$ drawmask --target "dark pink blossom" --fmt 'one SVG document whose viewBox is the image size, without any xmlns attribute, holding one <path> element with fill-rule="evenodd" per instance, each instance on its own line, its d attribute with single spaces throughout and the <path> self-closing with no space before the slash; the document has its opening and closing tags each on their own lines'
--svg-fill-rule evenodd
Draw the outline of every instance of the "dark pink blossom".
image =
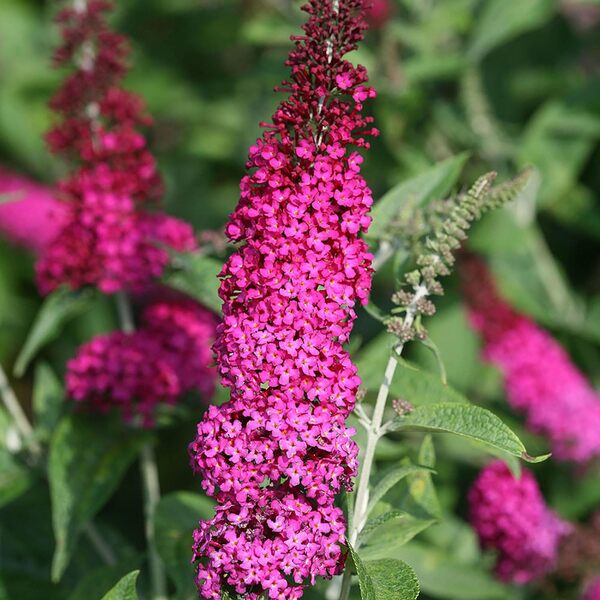
<svg viewBox="0 0 600 600">
<path fill-rule="evenodd" d="M 216 374 L 212 364 L 210 347 L 215 335 L 216 319 L 211 313 L 191 300 L 154 302 L 143 311 L 140 328 L 133 333 L 115 332 L 97 337 L 82 346 L 75 357 L 68 362 L 66 379 L 68 395 L 88 409 L 104 412 L 117 408 L 128 422 L 141 417 L 142 424 L 148 426 L 153 424 L 156 407 L 160 404 L 174 404 L 180 395 L 191 390 L 197 390 L 206 401 L 212 397 Z"/>
<path fill-rule="evenodd" d="M 303 8 L 310 16 L 287 61 L 292 76 L 280 88 L 289 93 L 249 153 L 248 173 L 241 182 L 241 198 L 225 229 L 231 240 L 244 243 L 228 260 L 221 273 L 220 294 L 224 302 L 215 349 L 222 383 L 231 389 L 231 400 L 220 407 L 211 407 L 198 426 L 198 435 L 190 447 L 192 467 L 203 476 L 202 487 L 218 501 L 215 518 L 202 522 L 194 535 L 194 558 L 198 563 L 198 586 L 201 597 L 219 599 L 224 587 L 253 600 L 266 593 L 270 599 L 291 600 L 301 598 L 305 584 L 341 572 L 345 526 L 342 511 L 333 504 L 337 493 L 350 486 L 357 469 L 357 448 L 344 422 L 353 407 L 360 380 L 344 346 L 356 316 L 353 305 L 367 302 L 371 281 L 371 257 L 360 235 L 370 224 L 371 193 L 360 173 L 362 158 L 352 147 L 369 147 L 365 137 L 376 133 L 369 117 L 362 115 L 362 102 L 376 93 L 366 86 L 366 70 L 342 59 L 362 38 L 365 27 L 362 0 L 341 0 L 337 12 L 330 0 L 312 0 Z"/>
<path fill-rule="evenodd" d="M 529 471 L 523 470 L 520 480 L 515 478 L 503 462 L 495 461 L 482 470 L 469 492 L 470 521 L 478 535 L 483 548 L 493 550 L 497 553 L 496 572 L 499 578 L 504 581 L 525 584 L 542 576 L 551 570 L 555 564 L 560 540 L 570 531 L 570 526 L 547 507 L 533 476 Z"/>
<path fill-rule="evenodd" d="M 461 269 L 463 275 L 465 293 L 474 327 L 482 334 L 484 342 L 483 356 L 502 371 L 508 403 L 515 409 L 525 414 L 528 426 L 533 431 L 545 436 L 550 440 L 555 458 L 583 463 L 600 455 L 600 396 L 573 363 L 567 353 L 553 338 L 530 319 L 514 310 L 499 295 L 489 272 L 481 260 L 472 257 L 463 259 Z"/>
<path fill-rule="evenodd" d="M 121 89 L 121 81 L 127 70 L 128 47 L 124 38 L 109 29 L 104 16 L 112 5 L 102 0 L 88 0 L 64 9 L 58 16 L 63 42 L 54 56 L 58 65 L 72 65 L 76 68 L 66 79 L 50 103 L 61 119 L 46 136 L 52 151 L 63 155 L 73 166 L 73 171 L 59 184 L 59 195 L 64 201 L 66 214 L 64 227 L 49 245 L 37 264 L 38 282 L 41 292 L 47 294 L 63 283 L 75 288 L 87 285 L 95 285 L 108 294 L 124 289 L 136 291 L 161 274 L 168 261 L 167 246 L 179 251 L 194 249 L 196 245 L 191 226 L 157 211 L 162 185 L 154 159 L 139 128 L 151 123 L 140 97 Z"/>
</svg>

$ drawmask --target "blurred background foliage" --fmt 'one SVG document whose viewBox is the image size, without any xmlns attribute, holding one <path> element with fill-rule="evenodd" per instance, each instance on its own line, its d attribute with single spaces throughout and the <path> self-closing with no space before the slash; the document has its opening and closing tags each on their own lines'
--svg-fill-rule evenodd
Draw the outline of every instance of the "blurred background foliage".
<svg viewBox="0 0 600 600">
<path fill-rule="evenodd" d="M 468 160 L 455 189 L 464 189 L 484 171 L 497 170 L 501 182 L 528 165 L 537 170 L 515 206 L 486 217 L 474 230 L 470 247 L 488 256 L 501 288 L 513 304 L 552 331 L 594 383 L 600 385 L 600 43 L 600 3 L 594 0 L 390 0 L 389 18 L 378 17 L 354 60 L 366 65 L 379 95 L 370 105 L 381 133 L 366 156 L 364 173 L 377 199 L 400 182 L 426 172 L 433 164 L 467 152 Z M 166 210 L 191 221 L 197 230 L 220 229 L 236 203 L 248 147 L 259 134 L 259 121 L 268 119 L 280 97 L 271 90 L 287 75 L 282 61 L 303 17 L 291 0 L 123 0 L 119 2 L 114 26 L 131 38 L 134 52 L 127 86 L 143 95 L 156 122 L 149 135 L 167 185 Z M 118 576 L 140 565 L 143 534 L 138 472 L 131 467 L 121 486 L 101 511 L 98 522 L 120 556 L 118 566 L 99 568 L 95 552 L 81 541 L 65 577 L 58 585 L 50 582 L 49 572 L 54 545 L 47 492 L 40 482 L 0 511 L 0 599 L 100 598 Z M 52 118 L 46 104 L 61 76 L 49 67 L 57 35 L 52 23 L 56 3 L 37 0 L 0 0 L 0 164 L 52 185 L 65 167 L 48 154 L 42 137 Z M 489 576 L 490 557 L 482 556 L 465 518 L 465 491 L 485 457 L 463 442 L 436 437 L 438 494 L 446 519 L 396 552 L 416 569 L 422 581 L 423 597 L 469 600 L 577 598 L 577 586 L 551 578 L 531 590 L 507 588 Z M 519 418 L 507 410 L 498 373 L 479 360 L 479 341 L 469 329 L 456 283 L 449 282 L 437 316 L 429 321 L 430 334 L 442 352 L 451 385 L 477 403 L 488 406 L 514 428 L 533 453 L 547 451 L 546 442 L 524 431 Z M 22 345 L 40 301 L 33 283 L 33 257 L 0 241 L 0 361 L 10 367 Z M 534 468 L 549 503 L 565 517 L 584 521 L 600 504 L 598 473 L 580 474 L 551 460 Z M 187 565 L 190 543 L 187 531 L 209 506 L 196 495 L 171 495 L 160 516 L 181 598 L 193 597 Z M 164 492 L 200 490 L 187 465 L 186 445 L 192 437 L 199 411 L 160 432 L 159 461 Z M 59 375 L 78 344 L 97 333 L 115 329 L 115 317 L 109 303 L 99 304 L 71 323 L 41 355 Z M 376 321 L 362 313 L 352 343 L 364 370 L 388 352 Z M 393 270 L 389 264 L 375 278 L 374 299 L 384 306 L 395 289 Z M 382 463 L 416 451 L 418 438 L 382 447 Z M 28 403 L 34 379 L 31 372 L 14 383 L 19 395 Z M 434 372 L 437 366 L 421 346 L 408 357 Z"/>
</svg>

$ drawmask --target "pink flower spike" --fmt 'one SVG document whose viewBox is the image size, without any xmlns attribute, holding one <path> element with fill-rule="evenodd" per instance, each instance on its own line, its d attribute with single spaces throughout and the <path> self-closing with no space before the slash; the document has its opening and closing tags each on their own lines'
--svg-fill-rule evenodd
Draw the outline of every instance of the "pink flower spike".
<svg viewBox="0 0 600 600">
<path fill-rule="evenodd" d="M 241 199 L 226 228 L 229 237 L 243 244 L 229 259 L 220 273 L 224 315 L 214 347 L 222 383 L 231 389 L 230 401 L 206 413 L 189 448 L 192 468 L 203 477 L 203 487 L 218 501 L 215 518 L 200 523 L 195 535 L 194 559 L 198 564 L 198 591 L 205 599 L 226 586 L 249 598 L 300 599 L 306 585 L 340 573 L 344 563 L 345 524 L 342 511 L 333 504 L 341 489 L 349 489 L 357 470 L 357 447 L 345 422 L 354 405 L 360 380 L 344 346 L 356 317 L 355 303 L 367 303 L 371 274 L 371 256 L 360 234 L 368 227 L 372 194 L 360 173 L 362 158 L 354 149 L 368 147 L 363 135 L 371 129 L 372 118 L 362 114 L 362 101 L 373 96 L 363 67 L 355 67 L 341 55 L 356 48 L 365 28 L 363 0 L 343 0 L 336 15 L 330 0 L 312 0 L 304 7 L 310 16 L 287 61 L 292 74 L 284 89 L 292 91 L 275 112 L 270 125 L 249 151 L 248 174 L 241 181 Z M 314 107 L 319 107 L 319 130 L 314 129 Z M 340 42 L 328 50 L 327 38 Z M 238 523 L 242 509 L 248 510 Z"/>
</svg>

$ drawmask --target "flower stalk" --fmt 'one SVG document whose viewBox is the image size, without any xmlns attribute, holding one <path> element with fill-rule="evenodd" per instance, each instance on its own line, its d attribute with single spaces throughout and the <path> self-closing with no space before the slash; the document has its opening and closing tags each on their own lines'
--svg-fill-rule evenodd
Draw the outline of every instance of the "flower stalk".
<svg viewBox="0 0 600 600">
<path fill-rule="evenodd" d="M 148 558 L 152 588 L 152 600 L 167 600 L 167 585 L 164 567 L 155 545 L 155 538 L 154 515 L 156 507 L 160 500 L 160 487 L 158 470 L 152 440 L 143 446 L 140 456 L 140 470 L 142 482 L 144 503 L 145 533 L 148 551 Z M 135 332 L 135 326 L 131 304 L 127 295 L 123 290 L 115 295 L 118 314 L 121 328 L 124 333 L 131 333 Z"/>
</svg>

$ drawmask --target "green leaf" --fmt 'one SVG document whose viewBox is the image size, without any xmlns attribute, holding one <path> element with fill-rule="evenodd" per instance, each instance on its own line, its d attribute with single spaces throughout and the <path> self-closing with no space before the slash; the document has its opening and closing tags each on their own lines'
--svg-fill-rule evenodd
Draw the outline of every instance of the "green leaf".
<svg viewBox="0 0 600 600">
<path fill-rule="evenodd" d="M 378 558 L 377 553 L 377 549 L 381 547 L 387 548 L 391 545 L 397 546 L 401 546 L 408 542 L 416 535 L 436 522 L 436 519 L 428 519 L 418 518 L 404 511 L 392 510 L 368 520 L 361 532 L 359 536 L 359 542 L 361 545 L 361 552 L 366 556 L 368 555 L 370 559 Z M 364 544 L 370 546 L 372 550 L 362 550 Z"/>
<path fill-rule="evenodd" d="M 117 488 L 125 472 L 149 438 L 148 433 L 131 430 L 112 420 L 70 415 L 60 421 L 51 439 L 48 463 L 48 473 L 52 504 L 52 517 L 56 543 L 51 575 L 54 581 L 59 580 L 68 564 L 80 531 L 106 502 Z"/>
<path fill-rule="evenodd" d="M 163 497 L 157 506 L 154 517 L 157 550 L 163 560 L 168 573 L 176 586 L 178 599 L 193 598 L 197 595 L 194 583 L 194 570 L 190 562 L 190 549 L 192 542 L 192 532 L 197 527 L 199 520 L 212 518 L 214 513 L 213 502 L 206 497 L 199 494 L 181 491 L 173 493 Z"/>
<path fill-rule="evenodd" d="M 409 475 L 420 472 L 426 471 L 429 469 L 416 465 L 406 465 L 404 466 L 396 467 L 384 475 L 382 479 L 376 484 L 370 494 L 367 512 L 368 514 L 373 510 L 375 506 L 386 494 L 390 490 L 400 481 Z"/>
<path fill-rule="evenodd" d="M 19 463 L 9 452 L 4 449 L 0 449 L 0 507 L 8 504 L 20 496 L 29 489 L 34 480 L 32 475 L 29 470 Z"/>
<path fill-rule="evenodd" d="M 16 442 L 19 446 L 21 442 L 16 429 L 7 413 L 0 406 L 0 507 L 8 504 L 20 496 L 31 487 L 35 479 L 32 472 L 24 465 L 19 460 L 13 453 L 17 449 L 10 446 Z"/>
<path fill-rule="evenodd" d="M 215 259 L 198 254 L 172 253 L 172 262 L 175 269 L 163 278 L 163 284 L 183 292 L 195 299 L 216 313 L 220 315 L 222 302 L 218 295 L 219 282 L 218 275 L 222 268 L 222 264 Z"/>
<path fill-rule="evenodd" d="M 550 100 L 541 106 L 530 120 L 518 146 L 519 154 L 516 158 L 520 165 L 535 165 L 541 174 L 541 186 L 538 204 L 548 208 L 565 203 L 564 199 L 566 195 L 570 195 L 596 146 L 600 130 L 600 119 L 596 111 L 587 110 L 554 100 Z"/>
<path fill-rule="evenodd" d="M 351 558 L 358 576 L 361 595 L 362 600 L 377 600 L 374 585 L 372 580 L 361 559 L 352 546 L 348 542 L 348 547 Z"/>
<path fill-rule="evenodd" d="M 102 600 L 138 600 L 138 597 L 136 589 L 136 582 L 140 571 L 136 570 L 126 575 L 107 593 L 103 596 Z"/>
<path fill-rule="evenodd" d="M 365 561 L 364 566 L 370 576 L 374 590 L 374 596 L 376 600 L 415 600 L 418 598 L 420 591 L 419 581 L 413 569 L 406 563 L 400 560 L 394 559 L 381 559 L 383 560 Z"/>
<path fill-rule="evenodd" d="M 439 519 L 441 518 L 441 509 L 436 490 L 432 478 L 431 472 L 423 470 L 422 472 L 416 473 L 409 476 L 408 481 L 408 494 L 411 500 L 419 509 L 423 510 L 428 514 Z M 432 436 L 428 434 L 424 436 L 419 450 L 418 459 L 419 464 L 433 469 L 436 463 L 435 448 L 433 443 Z"/>
<path fill-rule="evenodd" d="M 69 320 L 82 313 L 90 307 L 94 292 L 89 289 L 73 292 L 63 286 L 46 297 L 37 315 L 22 349 L 15 363 L 14 372 L 16 376 L 23 376 L 30 362 L 40 350 L 44 346 L 59 335 L 64 324 Z"/>
<path fill-rule="evenodd" d="M 497 451 L 504 452 L 531 462 L 543 461 L 542 457 L 533 458 L 528 455 L 524 446 L 514 432 L 503 423 L 499 418 L 489 411 L 478 406 L 453 403 L 440 403 L 431 405 L 418 407 L 411 413 L 402 417 L 395 418 L 390 425 L 391 431 L 424 431 L 446 433 L 452 433 L 481 443 Z"/>
<path fill-rule="evenodd" d="M 36 433 L 43 439 L 47 439 L 55 427 L 59 420 L 64 403 L 64 390 L 61 382 L 47 363 L 41 362 L 36 365 L 34 377 L 33 392 L 33 406 L 35 417 Z"/>
<path fill-rule="evenodd" d="M 387 192 L 374 206 L 372 213 L 373 220 L 368 233 L 368 238 L 380 238 L 385 236 L 389 226 L 398 216 L 401 209 L 409 202 L 416 206 L 421 206 L 434 199 L 448 195 L 457 180 L 468 157 L 466 152 L 439 163 L 420 173 L 416 176 L 400 183 Z"/>
<path fill-rule="evenodd" d="M 68 600 L 87 600 L 98 596 L 98 590 L 107 590 L 118 584 L 121 579 L 131 571 L 139 566 L 142 556 L 131 556 L 133 557 L 118 561 L 115 565 L 104 565 L 85 574 L 85 576 L 79 580 L 73 592 L 69 594 Z"/>
<path fill-rule="evenodd" d="M 479 60 L 491 50 L 528 30 L 538 27 L 551 17 L 555 8 L 555 0 L 528 0 L 520 2 L 508 2 L 504 0 L 489 0 L 485 3 L 483 12 L 477 20 L 475 28 L 468 53 L 469 57 L 475 60 Z"/>
</svg>

